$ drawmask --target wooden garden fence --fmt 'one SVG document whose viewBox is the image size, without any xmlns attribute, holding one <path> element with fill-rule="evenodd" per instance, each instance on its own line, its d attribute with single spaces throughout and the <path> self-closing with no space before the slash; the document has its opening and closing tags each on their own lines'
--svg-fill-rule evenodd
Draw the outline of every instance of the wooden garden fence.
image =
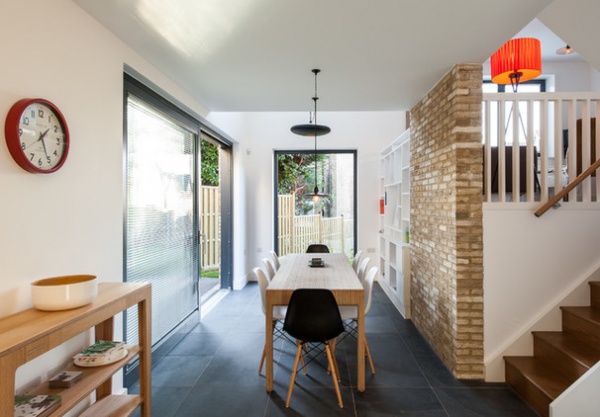
<svg viewBox="0 0 600 417">
<path fill-rule="evenodd" d="M 352 257 L 353 245 L 353 234 L 354 228 L 352 219 L 346 219 L 342 216 L 324 218 L 321 214 L 300 216 L 295 216 L 295 194 L 289 195 L 278 195 L 278 202 L 279 211 L 278 220 L 278 256 L 284 256 L 290 253 L 301 253 L 305 251 L 307 246 L 312 243 L 325 243 L 332 252 L 345 253 Z"/>
<path fill-rule="evenodd" d="M 201 186 L 201 199 L 200 220 L 202 229 L 201 242 L 201 264 L 202 270 L 217 269 L 220 265 L 220 250 L 221 246 L 220 225 L 221 216 L 220 215 L 220 192 L 219 187 Z"/>
<path fill-rule="evenodd" d="M 345 253 L 349 256 L 353 256 L 353 236 L 354 228 L 352 219 L 346 219 L 342 216 L 323 218 L 321 214 L 300 216 L 294 215 L 295 195 L 278 195 L 279 208 L 278 225 L 279 230 L 278 243 L 278 250 L 280 257 L 290 253 L 299 253 L 304 252 L 307 246 L 312 243 L 323 243 L 329 246 L 332 252 Z M 202 196 L 201 201 L 200 219 L 202 227 L 201 246 L 202 250 L 201 257 L 202 270 L 210 270 L 220 267 L 220 249 L 221 245 L 220 226 L 220 194 L 219 187 L 202 186 L 201 191 Z"/>
</svg>

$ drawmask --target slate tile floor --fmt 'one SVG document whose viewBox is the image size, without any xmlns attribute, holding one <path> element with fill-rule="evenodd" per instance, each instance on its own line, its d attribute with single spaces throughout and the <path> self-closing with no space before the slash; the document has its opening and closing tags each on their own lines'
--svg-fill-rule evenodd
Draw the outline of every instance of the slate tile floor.
<svg viewBox="0 0 600 417">
<path fill-rule="evenodd" d="M 251 283 L 242 290 L 231 292 L 189 332 L 173 338 L 171 344 L 153 356 L 152 384 L 153 417 L 220 416 L 311 416 L 347 416 L 492 417 L 536 417 L 536 413 L 518 397 L 512 389 L 504 384 L 489 384 L 456 380 L 409 321 L 403 319 L 378 285 L 374 286 L 372 308 L 366 320 L 367 335 L 376 369 L 374 376 L 367 367 L 367 389 L 362 394 L 356 390 L 356 346 L 354 340 L 348 339 L 339 344 L 336 353 L 342 379 L 341 386 L 344 408 L 338 407 L 330 375 L 315 362 L 308 365 L 308 375 L 298 373 L 290 407 L 286 410 L 285 401 L 295 349 L 292 344 L 281 339 L 276 344 L 275 356 L 274 389 L 270 396 L 265 390 L 265 377 L 256 373 L 264 341 L 264 321 L 257 284 Z M 138 386 L 134 383 L 129 392 L 138 392 Z"/>
</svg>

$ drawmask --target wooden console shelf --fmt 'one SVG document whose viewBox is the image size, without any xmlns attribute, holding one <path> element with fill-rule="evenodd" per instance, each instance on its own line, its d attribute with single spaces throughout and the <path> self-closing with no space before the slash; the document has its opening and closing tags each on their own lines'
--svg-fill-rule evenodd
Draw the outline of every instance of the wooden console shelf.
<svg viewBox="0 0 600 417">
<path fill-rule="evenodd" d="M 95 340 L 113 340 L 113 316 L 135 305 L 138 305 L 139 335 L 139 345 L 130 348 L 127 357 L 116 363 L 94 368 L 81 368 L 71 365 L 68 369 L 72 370 L 76 369 L 83 372 L 83 379 L 69 388 L 49 389 L 46 382 L 30 391 L 34 394 L 59 394 L 62 398 L 62 404 L 51 416 L 61 416 L 96 390 L 96 402 L 81 415 L 88 416 L 117 416 L 130 415 L 137 407 L 141 407 L 141 416 L 151 417 L 151 285 L 147 283 L 100 283 L 98 290 L 98 296 L 93 303 L 76 309 L 52 312 L 47 312 L 30 309 L 0 319 L 0 417 L 13 417 L 14 399 L 15 392 L 14 379 L 17 368 L 89 329 L 95 327 Z M 140 395 L 112 395 L 111 377 L 136 356 L 139 356 L 140 388 Z"/>
</svg>

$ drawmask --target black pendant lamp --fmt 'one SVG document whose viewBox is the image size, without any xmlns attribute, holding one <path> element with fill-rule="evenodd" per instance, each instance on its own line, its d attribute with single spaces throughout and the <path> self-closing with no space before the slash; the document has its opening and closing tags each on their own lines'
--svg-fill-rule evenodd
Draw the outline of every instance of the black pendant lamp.
<svg viewBox="0 0 600 417">
<path fill-rule="evenodd" d="M 315 175 L 314 177 L 315 185 L 312 193 L 305 194 L 306 197 L 312 198 L 314 202 L 318 202 L 321 197 L 326 197 L 326 194 L 319 194 L 319 189 L 317 185 L 317 136 L 328 134 L 332 130 L 327 126 L 317 124 L 317 103 L 318 99 L 317 90 L 317 75 L 320 71 L 320 69 L 313 69 L 312 71 L 315 75 L 315 93 L 312 99 L 314 102 L 314 124 L 311 119 L 308 124 L 295 125 L 291 127 L 291 131 L 296 134 L 303 136 L 314 136 L 314 157 Z"/>
<path fill-rule="evenodd" d="M 312 71 L 315 75 L 315 93 L 312 99 L 314 102 L 314 124 L 309 118 L 309 123 L 305 124 L 295 125 L 291 127 L 291 131 L 296 134 L 309 137 L 312 136 L 319 136 L 324 135 L 330 133 L 331 129 L 327 126 L 323 125 L 319 125 L 317 122 L 317 103 L 318 99 L 317 90 L 317 75 L 320 71 L 320 69 L 313 69 Z"/>
</svg>

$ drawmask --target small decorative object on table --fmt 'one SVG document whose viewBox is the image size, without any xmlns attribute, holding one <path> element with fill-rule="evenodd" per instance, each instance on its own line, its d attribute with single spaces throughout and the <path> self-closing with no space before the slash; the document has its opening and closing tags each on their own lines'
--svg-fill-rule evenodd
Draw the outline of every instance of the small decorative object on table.
<svg viewBox="0 0 600 417">
<path fill-rule="evenodd" d="M 61 397 L 58 395 L 15 395 L 14 399 L 15 403 L 14 408 L 14 417 L 47 417 L 61 405 Z"/>
<path fill-rule="evenodd" d="M 80 307 L 92 303 L 97 296 L 98 278 L 94 275 L 69 275 L 43 279 L 36 281 L 31 284 L 31 290 L 33 306 L 39 310 L 48 311 L 53 311 L 66 310 Z"/>
<path fill-rule="evenodd" d="M 325 264 L 323 259 L 321 258 L 312 258 L 309 262 L 309 266 L 314 267 L 323 267 Z"/>
<path fill-rule="evenodd" d="M 126 346 L 123 342 L 113 341 L 108 341 L 100 340 L 74 356 L 74 364 L 81 367 L 93 367 L 105 365 L 115 362 L 124 358 L 127 354 Z"/>
<path fill-rule="evenodd" d="M 50 388 L 68 388 L 72 386 L 79 381 L 82 377 L 82 372 L 78 371 L 62 371 L 49 379 L 48 383 Z"/>
</svg>

